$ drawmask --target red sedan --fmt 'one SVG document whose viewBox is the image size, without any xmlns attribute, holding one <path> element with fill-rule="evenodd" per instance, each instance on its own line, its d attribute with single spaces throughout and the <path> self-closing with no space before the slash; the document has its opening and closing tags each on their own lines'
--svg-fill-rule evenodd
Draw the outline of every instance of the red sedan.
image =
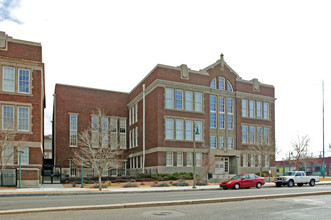
<svg viewBox="0 0 331 220">
<path fill-rule="evenodd" d="M 237 175 L 228 180 L 224 181 L 220 184 L 220 188 L 222 188 L 225 190 L 229 188 L 237 189 L 242 188 L 246 188 L 255 187 L 259 189 L 265 184 L 265 179 L 261 177 L 254 174 L 240 174 L 242 175 Z"/>
</svg>

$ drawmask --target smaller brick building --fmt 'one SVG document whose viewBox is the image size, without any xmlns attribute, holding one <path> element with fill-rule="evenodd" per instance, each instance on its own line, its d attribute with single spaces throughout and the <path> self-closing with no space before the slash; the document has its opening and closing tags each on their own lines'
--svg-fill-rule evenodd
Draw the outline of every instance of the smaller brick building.
<svg viewBox="0 0 331 220">
<path fill-rule="evenodd" d="M 15 133 L 15 138 L 10 143 L 10 147 L 6 148 L 2 153 L 5 158 L 9 158 L 6 168 L 2 176 L 0 185 L 17 185 L 16 180 L 19 180 L 19 153 L 21 153 L 21 183 L 22 187 L 34 186 L 38 186 L 40 182 L 40 173 L 43 162 L 43 144 L 44 122 L 45 94 L 45 90 L 44 65 L 42 61 L 42 48 L 40 43 L 36 43 L 15 39 L 0 31 L 0 71 L 1 75 L 0 86 L 0 107 L 1 123 L 0 130 L 2 135 L 12 132 Z"/>
</svg>

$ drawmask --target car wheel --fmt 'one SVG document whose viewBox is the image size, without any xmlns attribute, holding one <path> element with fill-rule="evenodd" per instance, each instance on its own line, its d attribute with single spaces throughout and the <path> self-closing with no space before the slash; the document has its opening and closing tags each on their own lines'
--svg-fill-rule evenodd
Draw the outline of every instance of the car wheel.
<svg viewBox="0 0 331 220">
<path fill-rule="evenodd" d="M 294 185 L 294 181 L 292 180 L 291 179 L 288 183 L 288 187 L 293 187 Z"/>
<path fill-rule="evenodd" d="M 276 183 L 276 187 L 281 187 L 282 185 L 283 184 Z"/>
<path fill-rule="evenodd" d="M 313 179 L 311 179 L 309 183 L 310 186 L 315 186 L 315 180 Z"/>
<path fill-rule="evenodd" d="M 237 190 L 241 187 L 240 186 L 237 182 L 234 186 L 234 189 Z"/>
<path fill-rule="evenodd" d="M 303 187 L 303 183 L 297 183 L 297 186 L 301 187 L 302 185 Z"/>
<path fill-rule="evenodd" d="M 256 186 L 257 189 L 259 189 L 263 186 L 262 185 L 259 181 Z"/>
</svg>

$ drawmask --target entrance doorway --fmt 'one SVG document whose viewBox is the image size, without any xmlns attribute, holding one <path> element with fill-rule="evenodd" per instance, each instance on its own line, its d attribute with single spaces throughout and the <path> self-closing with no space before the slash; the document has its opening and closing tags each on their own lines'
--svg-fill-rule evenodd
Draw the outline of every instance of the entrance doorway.
<svg viewBox="0 0 331 220">
<path fill-rule="evenodd" d="M 215 157 L 215 166 L 214 164 L 215 171 L 215 175 L 228 175 L 229 173 L 229 158 L 227 157 Z"/>
<path fill-rule="evenodd" d="M 57 184 L 61 183 L 61 177 L 62 169 L 60 165 L 43 165 L 42 172 L 42 183 L 45 184 Z"/>
</svg>

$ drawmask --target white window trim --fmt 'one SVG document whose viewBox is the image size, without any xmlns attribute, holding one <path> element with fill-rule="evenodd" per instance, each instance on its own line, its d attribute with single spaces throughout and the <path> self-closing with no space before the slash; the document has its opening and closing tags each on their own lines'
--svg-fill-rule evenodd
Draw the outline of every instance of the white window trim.
<svg viewBox="0 0 331 220">
<path fill-rule="evenodd" d="M 17 92 L 21 94 L 31 94 L 31 71 L 29 69 L 19 68 L 18 67 L 17 76 Z M 22 92 L 18 90 L 20 90 L 19 85 L 20 80 L 19 79 L 20 70 L 24 70 L 28 71 L 29 75 L 29 92 Z"/>
</svg>

